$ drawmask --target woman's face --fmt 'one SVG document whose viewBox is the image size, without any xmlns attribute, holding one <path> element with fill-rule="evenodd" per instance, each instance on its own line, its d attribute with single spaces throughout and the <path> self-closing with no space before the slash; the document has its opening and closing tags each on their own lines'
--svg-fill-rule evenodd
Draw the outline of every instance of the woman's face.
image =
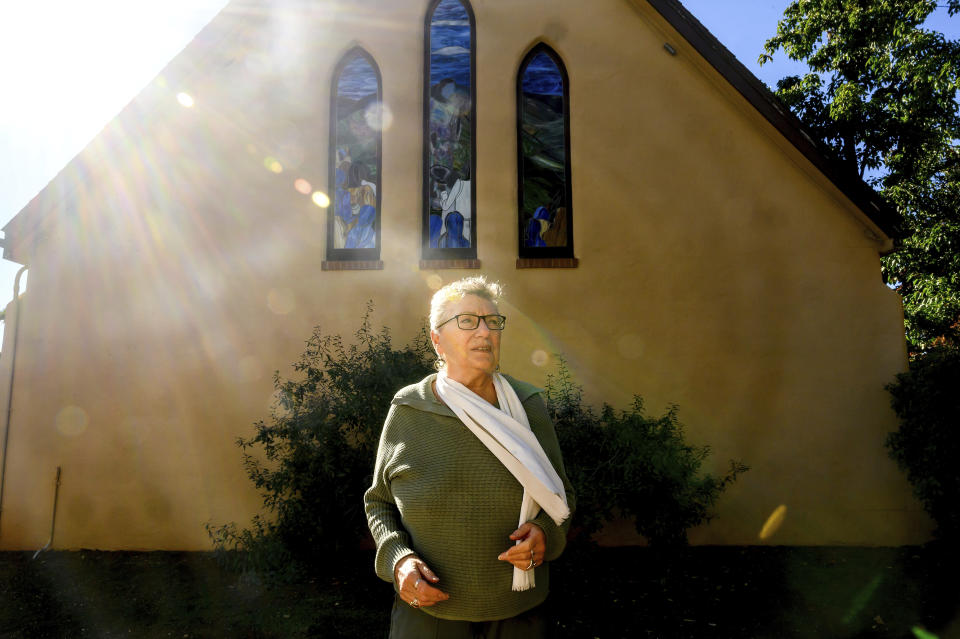
<svg viewBox="0 0 960 639">
<path fill-rule="evenodd" d="M 440 326 L 438 330 L 431 331 L 431 338 L 438 353 L 446 362 L 447 374 L 454 380 L 464 382 L 473 378 L 480 373 L 491 375 L 496 371 L 499 361 L 501 331 L 491 331 L 481 319 L 477 328 L 473 330 L 465 330 L 458 328 L 458 321 L 454 320 Z M 498 308 L 490 301 L 474 295 L 466 295 L 459 301 L 449 306 L 441 322 L 463 313 L 469 313 L 481 316 L 498 314 Z"/>
</svg>

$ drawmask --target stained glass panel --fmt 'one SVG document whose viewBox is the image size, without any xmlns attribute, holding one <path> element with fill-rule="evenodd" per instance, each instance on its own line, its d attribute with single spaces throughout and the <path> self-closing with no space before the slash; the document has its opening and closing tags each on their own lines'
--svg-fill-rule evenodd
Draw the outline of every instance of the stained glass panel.
<svg viewBox="0 0 960 639">
<path fill-rule="evenodd" d="M 344 56 L 334 76 L 331 111 L 331 190 L 333 194 L 328 231 L 328 259 L 362 260 L 378 259 L 380 245 L 381 120 L 380 73 L 371 57 L 361 49 L 353 49 Z"/>
<path fill-rule="evenodd" d="M 572 257 L 572 221 L 569 154 L 568 93 L 566 73 L 558 56 L 546 45 L 541 44 L 534 48 L 522 62 L 518 79 L 518 116 L 519 220 L 520 256 L 525 257 Z"/>
<path fill-rule="evenodd" d="M 476 233 L 473 189 L 474 159 L 474 120 L 473 17 L 469 5 L 457 0 L 439 0 L 428 15 L 426 75 L 429 79 L 424 102 L 426 107 L 425 120 L 424 160 L 425 192 L 424 257 L 435 258 L 476 256 Z"/>
</svg>

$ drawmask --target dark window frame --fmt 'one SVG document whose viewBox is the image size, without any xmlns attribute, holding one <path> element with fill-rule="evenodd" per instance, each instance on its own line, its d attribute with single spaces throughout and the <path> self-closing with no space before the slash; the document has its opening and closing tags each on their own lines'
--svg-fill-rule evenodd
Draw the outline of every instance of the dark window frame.
<svg viewBox="0 0 960 639">
<path fill-rule="evenodd" d="M 382 188 L 383 184 L 382 163 L 382 130 L 377 130 L 377 180 L 376 205 L 377 211 L 375 223 L 376 237 L 376 247 L 363 249 L 351 248 L 334 248 L 334 223 L 336 190 L 337 112 L 338 88 L 340 77 L 346 66 L 357 55 L 363 57 L 375 74 L 377 82 L 376 101 L 382 106 L 382 76 L 378 65 L 370 53 L 359 45 L 351 48 L 343 54 L 334 69 L 331 81 L 328 150 L 328 190 L 330 201 L 328 208 L 327 223 L 326 261 L 323 266 L 323 270 L 351 270 L 371 268 L 383 268 L 380 261 L 382 229 Z"/>
<path fill-rule="evenodd" d="M 530 260 L 542 259 L 552 261 L 542 265 L 551 267 L 566 266 L 576 266 L 573 239 L 572 165 L 571 156 L 569 77 L 563 60 L 555 50 L 544 42 L 538 42 L 523 58 L 518 68 L 516 84 L 516 121 L 518 207 L 517 211 L 518 247 L 518 267 L 523 260 L 525 268 L 533 266 L 527 264 Z M 548 55 L 556 65 L 563 81 L 563 104 L 565 156 L 565 192 L 567 223 L 567 245 L 562 247 L 524 247 L 524 229 L 522 225 L 524 186 L 524 156 L 522 143 L 523 109 L 523 76 L 530 62 L 540 53 Z M 561 261 L 557 258 L 571 258 L 573 262 Z"/>
<path fill-rule="evenodd" d="M 476 24 L 475 15 L 469 0 L 457 0 L 464 8 L 468 17 L 470 29 L 470 75 L 471 107 L 470 116 L 471 138 L 471 173 L 470 177 L 471 189 L 471 225 L 470 248 L 430 248 L 430 175 L 429 154 L 431 69 L 431 27 L 435 10 L 442 0 L 431 0 L 427 7 L 424 22 L 424 41 L 423 92 L 422 165 L 423 169 L 422 184 L 421 234 L 421 268 L 442 268 L 447 265 L 451 268 L 474 268 L 480 266 L 477 262 L 477 243 L 476 168 L 477 162 L 476 131 L 477 94 L 476 87 Z"/>
</svg>

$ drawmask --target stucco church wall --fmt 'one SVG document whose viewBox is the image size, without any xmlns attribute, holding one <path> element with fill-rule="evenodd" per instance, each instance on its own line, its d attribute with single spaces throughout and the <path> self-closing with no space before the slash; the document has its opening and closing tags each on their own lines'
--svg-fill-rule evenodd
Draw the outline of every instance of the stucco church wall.
<svg viewBox="0 0 960 639">
<path fill-rule="evenodd" d="M 355 331 L 367 300 L 375 301 L 374 323 L 389 325 L 398 344 L 412 338 L 422 325 L 434 287 L 476 271 L 419 269 L 421 192 L 423 24 L 426 2 L 366 2 L 275 5 L 272 13 L 234 3 L 77 158 L 85 171 L 65 172 L 78 185 L 67 203 L 37 226 L 30 254 L 30 288 L 23 302 L 0 549 L 39 548 L 49 535 L 54 469 L 63 466 L 55 547 L 208 549 L 203 522 L 247 521 L 261 504 L 242 468 L 235 437 L 251 435 L 253 422 L 269 415 L 274 369 L 287 376 L 314 325 L 346 336 Z M 882 386 L 906 365 L 898 297 L 880 281 L 876 228 L 642 2 L 474 1 L 477 28 L 477 229 L 481 271 L 506 287 L 503 369 L 542 386 L 562 353 L 591 403 L 625 407 L 637 392 L 653 413 L 677 402 L 691 441 L 712 445 L 711 468 L 721 472 L 732 457 L 752 466 L 722 498 L 715 521 L 692 532 L 694 543 L 754 543 L 768 515 L 783 503 L 789 512 L 772 544 L 901 544 L 927 540 L 931 526 L 881 444 L 896 424 Z M 326 191 L 330 75 L 340 56 L 356 44 L 365 48 L 379 64 L 392 123 L 383 133 L 382 271 L 321 271 L 326 243 L 326 213 L 292 187 L 298 177 Z M 570 80 L 574 232 L 579 268 L 517 270 L 515 72 L 523 56 L 538 40 L 548 42 L 565 62 Z M 181 108 L 174 96 L 183 90 L 197 100 L 193 109 Z M 268 155 L 284 166 L 279 174 L 264 168 Z M 608 541 L 636 541 L 613 530 Z"/>
</svg>

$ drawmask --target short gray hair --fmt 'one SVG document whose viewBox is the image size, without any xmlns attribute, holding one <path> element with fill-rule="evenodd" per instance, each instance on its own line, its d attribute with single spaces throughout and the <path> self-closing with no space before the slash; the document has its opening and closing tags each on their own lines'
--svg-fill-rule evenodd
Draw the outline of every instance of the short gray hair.
<svg viewBox="0 0 960 639">
<path fill-rule="evenodd" d="M 454 304 L 467 295 L 474 295 L 490 301 L 495 305 L 499 303 L 502 293 L 502 288 L 498 282 L 488 282 L 484 276 L 474 276 L 465 278 L 449 283 L 438 290 L 433 296 L 431 300 L 429 321 L 431 330 L 436 330 L 437 326 L 444 318 L 450 305 Z"/>
</svg>

